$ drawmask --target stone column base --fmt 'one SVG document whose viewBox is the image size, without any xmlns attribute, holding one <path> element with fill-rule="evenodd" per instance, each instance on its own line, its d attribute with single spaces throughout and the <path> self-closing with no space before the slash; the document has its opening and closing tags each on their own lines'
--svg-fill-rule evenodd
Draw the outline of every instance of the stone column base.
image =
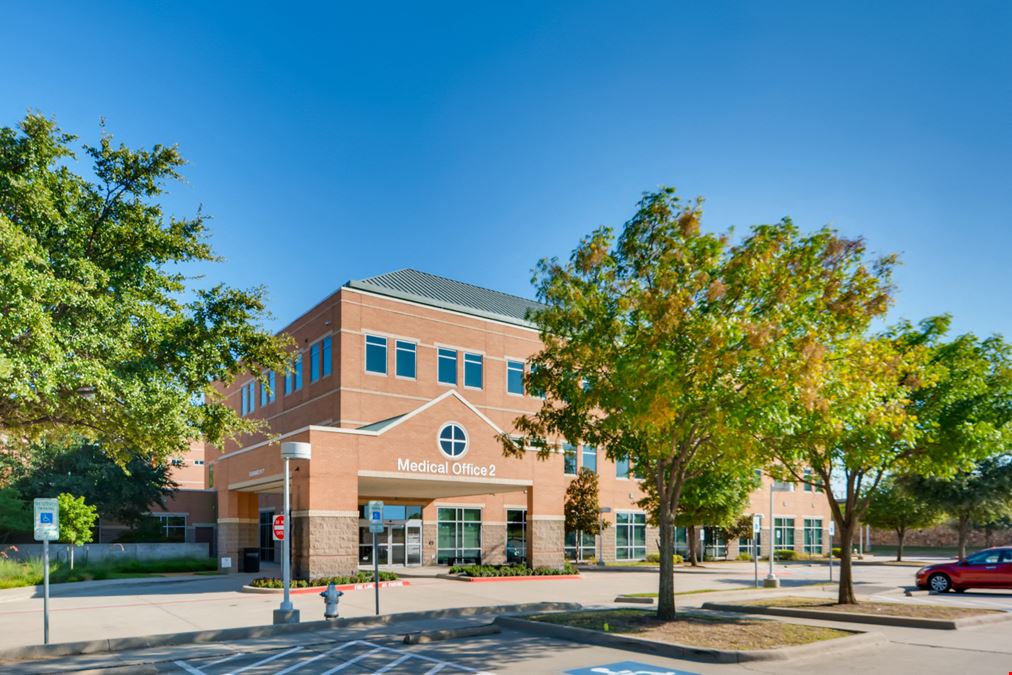
<svg viewBox="0 0 1012 675">
<path fill-rule="evenodd" d="M 565 534 L 563 517 L 559 516 L 540 517 L 536 516 L 529 516 L 527 527 L 528 531 L 529 563 L 532 567 L 545 567 L 560 568 L 564 563 L 564 540 Z"/>
<path fill-rule="evenodd" d="M 300 515 L 293 518 L 292 544 L 293 548 L 293 578 L 312 578 L 351 575 L 358 570 L 358 512 L 350 512 L 349 515 Z"/>
</svg>

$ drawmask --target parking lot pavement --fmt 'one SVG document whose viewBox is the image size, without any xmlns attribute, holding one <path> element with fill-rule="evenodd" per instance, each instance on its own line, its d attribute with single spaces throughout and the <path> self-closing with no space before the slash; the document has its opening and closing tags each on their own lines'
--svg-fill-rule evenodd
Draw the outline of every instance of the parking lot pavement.
<svg viewBox="0 0 1012 675">
<path fill-rule="evenodd" d="M 175 661 L 158 668 L 160 672 L 188 673 L 192 675 L 231 675 L 246 672 L 262 674 L 283 675 L 296 671 L 303 675 L 328 675 L 339 672 L 347 674 L 371 673 L 384 674 L 424 673 L 428 674 L 483 673 L 471 667 L 432 657 L 391 641 L 386 644 L 365 640 L 354 640 L 335 645 L 326 644 L 309 647 L 295 646 L 273 652 L 238 652 L 229 656 Z"/>
</svg>

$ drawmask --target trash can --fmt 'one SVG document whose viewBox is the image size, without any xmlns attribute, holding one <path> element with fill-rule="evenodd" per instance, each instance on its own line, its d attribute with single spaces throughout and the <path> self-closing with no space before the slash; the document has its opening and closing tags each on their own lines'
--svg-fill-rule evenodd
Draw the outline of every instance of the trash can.
<svg viewBox="0 0 1012 675">
<path fill-rule="evenodd" d="M 256 573 L 260 571 L 260 554 L 258 548 L 244 548 L 242 555 L 242 562 L 240 571 L 246 573 Z"/>
</svg>

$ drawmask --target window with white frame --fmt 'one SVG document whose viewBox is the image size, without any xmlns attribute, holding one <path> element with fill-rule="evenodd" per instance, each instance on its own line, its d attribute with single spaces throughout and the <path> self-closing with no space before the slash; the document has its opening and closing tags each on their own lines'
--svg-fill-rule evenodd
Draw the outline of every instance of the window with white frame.
<svg viewBox="0 0 1012 675">
<path fill-rule="evenodd" d="M 585 561 L 591 558 L 596 558 L 596 538 L 594 534 L 576 530 L 566 530 L 564 542 L 564 555 L 566 559 L 576 562 Z"/>
<path fill-rule="evenodd" d="M 481 354 L 464 353 L 464 386 L 470 388 L 479 389 L 483 389 L 483 358 Z"/>
<path fill-rule="evenodd" d="M 595 446 L 587 445 L 582 445 L 582 466 L 587 469 L 597 474 L 597 451 Z"/>
<path fill-rule="evenodd" d="M 517 395 L 523 395 L 524 391 L 524 363 L 520 361 L 507 360 L 507 393 Z"/>
<path fill-rule="evenodd" d="M 386 375 L 387 371 L 387 339 L 383 337 L 371 335 L 365 335 L 365 372 Z"/>
<path fill-rule="evenodd" d="M 627 455 L 616 460 L 616 478 L 621 479 L 628 479 L 630 476 L 630 460 L 628 455 Z"/>
<path fill-rule="evenodd" d="M 395 373 L 396 377 L 416 379 L 416 344 L 412 342 L 403 340 L 395 340 Z"/>
<path fill-rule="evenodd" d="M 437 353 L 437 381 L 442 384 L 457 385 L 457 366 L 458 354 L 456 350 L 444 348 L 438 348 Z"/>
<path fill-rule="evenodd" d="M 803 552 L 807 554 L 823 554 L 823 531 L 821 518 L 804 518 L 803 541 Z"/>
<path fill-rule="evenodd" d="M 774 550 L 794 550 L 795 546 L 795 518 L 774 517 Z"/>
<path fill-rule="evenodd" d="M 576 475 L 578 468 L 578 459 L 576 446 L 568 443 L 563 443 L 564 474 L 569 475 Z"/>
<path fill-rule="evenodd" d="M 154 519 L 158 521 L 158 525 L 166 541 L 173 542 L 185 542 L 186 519 L 186 515 L 162 513 L 150 514 Z"/>
<path fill-rule="evenodd" d="M 643 560 L 646 556 L 646 517 L 644 513 L 638 513 L 618 512 L 616 516 L 616 560 Z"/>
</svg>

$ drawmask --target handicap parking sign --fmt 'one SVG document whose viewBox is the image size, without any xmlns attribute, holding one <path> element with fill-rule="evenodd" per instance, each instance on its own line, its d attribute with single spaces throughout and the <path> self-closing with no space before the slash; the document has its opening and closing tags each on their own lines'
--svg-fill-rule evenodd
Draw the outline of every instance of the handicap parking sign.
<svg viewBox="0 0 1012 675">
<path fill-rule="evenodd" d="M 53 524 L 53 512 L 40 512 L 40 523 L 45 524 Z"/>
<path fill-rule="evenodd" d="M 647 664 L 639 662 L 626 661 L 565 671 L 566 675 L 701 675 L 696 673 Z"/>
</svg>

